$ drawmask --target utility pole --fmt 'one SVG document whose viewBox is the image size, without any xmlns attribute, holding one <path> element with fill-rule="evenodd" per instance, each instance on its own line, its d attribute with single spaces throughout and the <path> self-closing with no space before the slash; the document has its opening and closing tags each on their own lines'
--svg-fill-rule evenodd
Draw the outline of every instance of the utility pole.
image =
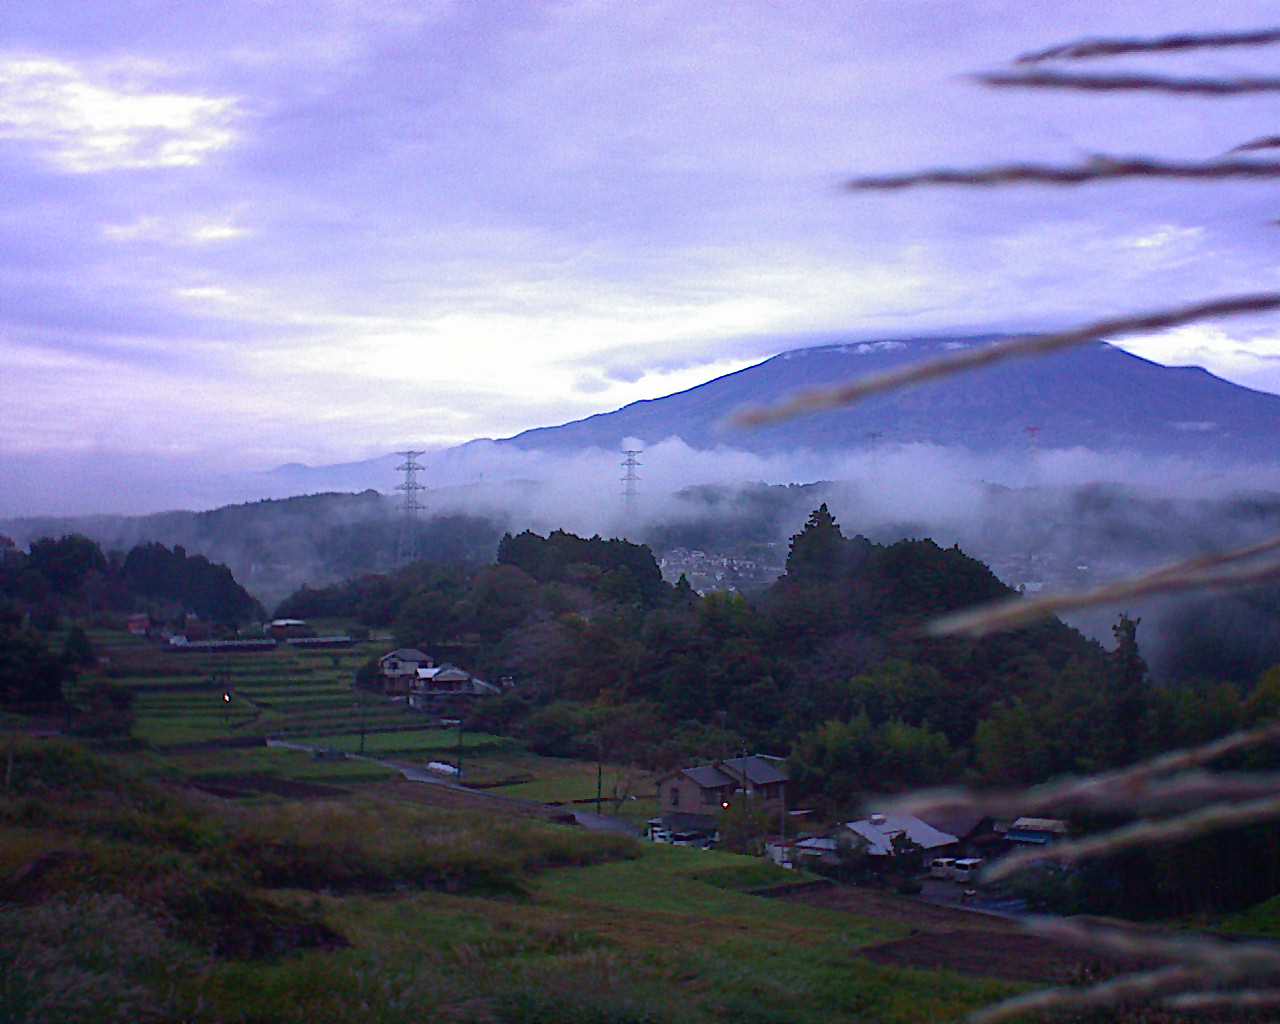
<svg viewBox="0 0 1280 1024">
<path fill-rule="evenodd" d="M 355 703 L 354 708 L 359 713 L 360 725 L 360 741 L 359 752 L 362 756 L 365 752 L 366 730 L 366 710 L 364 702 L 358 699 Z"/>
<path fill-rule="evenodd" d="M 597 733 L 596 737 L 597 755 L 597 780 L 596 815 L 602 814 L 602 773 L 603 751 L 603 739 L 602 734 Z"/>
<path fill-rule="evenodd" d="M 417 475 L 423 468 L 417 461 L 417 457 L 425 454 L 425 450 L 407 450 L 395 453 L 405 459 L 396 469 L 404 474 L 404 481 L 395 488 L 404 494 L 401 510 L 402 518 L 397 547 L 396 560 L 398 565 L 406 565 L 418 559 L 420 553 L 418 549 L 418 517 L 423 507 L 418 495 L 427 488 L 417 480 Z"/>
<path fill-rule="evenodd" d="M 460 717 L 458 721 L 458 741 L 456 758 L 457 764 L 457 781 L 461 784 L 463 772 L 463 744 L 464 718 Z"/>
</svg>

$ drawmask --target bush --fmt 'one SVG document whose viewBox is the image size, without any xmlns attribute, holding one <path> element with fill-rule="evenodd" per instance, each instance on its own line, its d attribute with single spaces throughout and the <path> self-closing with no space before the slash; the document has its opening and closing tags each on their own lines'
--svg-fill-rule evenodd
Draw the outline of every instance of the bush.
<svg viewBox="0 0 1280 1024">
<path fill-rule="evenodd" d="M 245 813 L 234 834 L 226 854 L 255 880 L 267 886 L 387 891 L 401 885 L 459 891 L 522 893 L 526 874 L 550 867 L 580 865 L 638 855 L 637 843 L 625 836 L 584 833 L 526 821 L 495 821 L 489 816 L 448 812 L 416 813 L 405 807 L 380 806 L 376 808 L 314 803 L 304 806 L 286 805 L 267 812 Z"/>
<path fill-rule="evenodd" d="M 138 1022 L 184 1019 L 185 1014 L 161 993 L 174 992 L 170 980 L 192 972 L 199 961 L 189 948 L 169 937 L 160 918 L 119 895 L 89 895 L 70 900 L 53 900 L 35 908 L 16 908 L 0 911 L 0 1019 L 15 1022 L 73 1021 Z"/>
</svg>

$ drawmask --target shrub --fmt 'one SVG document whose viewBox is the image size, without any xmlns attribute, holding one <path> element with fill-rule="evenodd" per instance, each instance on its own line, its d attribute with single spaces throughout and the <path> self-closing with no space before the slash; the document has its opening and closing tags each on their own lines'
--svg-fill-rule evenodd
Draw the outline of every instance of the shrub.
<svg viewBox="0 0 1280 1024">
<path fill-rule="evenodd" d="M 199 961 L 189 948 L 169 938 L 160 920 L 123 897 L 90 895 L 71 900 L 54 900 L 34 908 L 0 910 L 0 1019 L 15 1022 L 73 1021 L 138 1022 L 181 1019 L 180 1011 L 162 993 L 174 991 L 166 982 L 192 971 Z"/>
</svg>

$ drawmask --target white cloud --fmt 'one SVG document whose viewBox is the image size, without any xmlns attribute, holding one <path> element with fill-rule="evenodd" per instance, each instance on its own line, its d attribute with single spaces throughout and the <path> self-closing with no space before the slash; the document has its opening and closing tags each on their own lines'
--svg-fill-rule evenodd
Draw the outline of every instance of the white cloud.
<svg viewBox="0 0 1280 1024">
<path fill-rule="evenodd" d="M 1128 238 L 1124 243 L 1134 248 L 1143 249 L 1179 247 L 1188 248 L 1197 243 L 1205 233 L 1203 227 L 1182 227 L 1174 225 L 1163 225 L 1145 233 Z"/>
<path fill-rule="evenodd" d="M 138 242 L 169 244 L 205 244 L 229 241 L 244 237 L 250 233 L 248 229 L 224 220 L 195 220 L 146 216 L 131 222 L 104 225 L 102 229 L 103 236 L 111 241 L 131 243 Z"/>
<path fill-rule="evenodd" d="M 145 92 L 133 85 L 125 90 L 94 79 L 73 64 L 46 57 L 0 57 L 0 138 L 34 143 L 55 166 L 70 173 L 81 174 L 124 169 L 171 168 L 198 166 L 214 153 L 232 144 L 236 136 L 231 126 L 238 110 L 236 99 L 169 92 Z"/>
</svg>

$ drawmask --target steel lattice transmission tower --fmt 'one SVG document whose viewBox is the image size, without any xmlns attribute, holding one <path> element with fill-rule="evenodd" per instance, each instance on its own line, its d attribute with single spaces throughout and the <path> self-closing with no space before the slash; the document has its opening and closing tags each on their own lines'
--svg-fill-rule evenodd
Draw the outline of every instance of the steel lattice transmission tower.
<svg viewBox="0 0 1280 1024">
<path fill-rule="evenodd" d="M 408 564 L 418 559 L 418 516 L 424 507 L 418 495 L 427 488 L 417 480 L 417 474 L 424 468 L 415 460 L 426 451 L 420 450 L 407 450 L 395 453 L 405 459 L 396 469 L 404 474 L 404 481 L 395 488 L 404 495 L 401 508 L 403 516 L 398 538 L 396 558 L 399 565 Z"/>
<path fill-rule="evenodd" d="M 637 484 L 640 478 L 636 471 L 641 464 L 638 460 L 641 450 L 624 450 L 623 453 L 626 457 L 621 464 L 625 474 L 620 478 L 623 484 L 623 499 L 625 509 L 629 512 L 634 511 L 638 494 Z"/>
</svg>

